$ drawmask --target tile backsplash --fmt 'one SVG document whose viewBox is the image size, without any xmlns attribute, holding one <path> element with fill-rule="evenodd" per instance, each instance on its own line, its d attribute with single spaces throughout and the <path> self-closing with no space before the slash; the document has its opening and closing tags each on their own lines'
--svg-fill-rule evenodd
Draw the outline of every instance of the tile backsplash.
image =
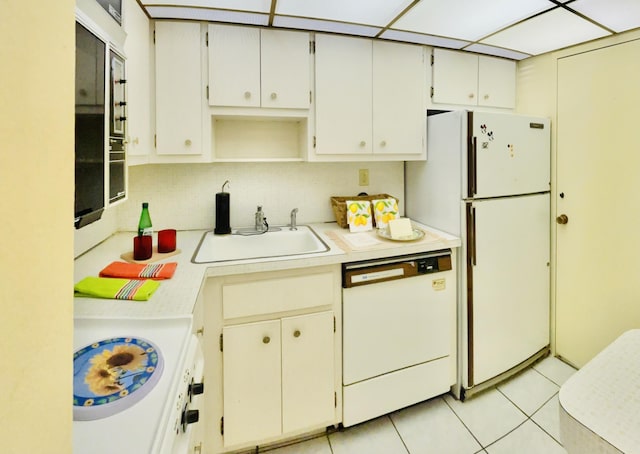
<svg viewBox="0 0 640 454">
<path fill-rule="evenodd" d="M 175 228 L 180 230 L 195 229 L 213 229 L 215 222 L 215 194 L 220 191 L 224 182 L 229 179 L 230 207 L 230 220 L 232 228 L 252 225 L 257 205 L 261 205 L 271 225 L 288 224 L 291 209 L 299 208 L 298 223 L 334 221 L 334 216 L 329 201 L 331 195 L 355 195 L 362 191 L 370 193 L 387 193 L 402 198 L 404 190 L 403 162 L 368 163 L 287 163 L 232 163 L 153 165 L 130 167 L 129 172 L 129 194 L 127 202 L 118 207 L 118 230 L 136 230 L 142 202 L 148 201 L 154 229 Z M 369 169 L 370 186 L 358 186 L 358 170 L 362 168 Z"/>
<path fill-rule="evenodd" d="M 230 207 L 230 223 L 233 228 L 253 225 L 257 205 L 261 205 L 269 223 L 273 225 L 289 224 L 291 209 L 299 208 L 297 219 L 300 224 L 314 222 L 329 222 L 335 220 L 329 199 L 333 195 L 346 196 L 366 192 L 370 194 L 387 193 L 400 198 L 400 212 L 403 213 L 404 179 L 404 162 L 318 163 L 294 162 L 274 163 L 167 164 L 134 166 L 129 168 L 129 181 L 128 200 L 104 212 L 102 220 L 76 231 L 75 235 L 74 256 L 78 256 L 118 231 L 136 231 L 142 202 L 148 202 L 154 229 L 174 228 L 180 230 L 213 229 L 215 222 L 215 194 L 220 191 L 224 182 L 229 179 Z M 369 186 L 358 186 L 358 169 L 369 169 Z"/>
</svg>

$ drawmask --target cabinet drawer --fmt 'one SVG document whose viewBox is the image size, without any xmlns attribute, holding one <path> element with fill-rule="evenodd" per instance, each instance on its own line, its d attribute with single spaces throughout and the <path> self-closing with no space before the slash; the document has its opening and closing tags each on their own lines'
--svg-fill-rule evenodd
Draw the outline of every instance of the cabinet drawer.
<svg viewBox="0 0 640 454">
<path fill-rule="evenodd" d="M 290 311 L 332 305 L 335 293 L 334 285 L 337 285 L 332 272 L 321 273 L 301 276 L 295 276 L 241 283 L 222 284 L 223 317 L 225 320 L 229 319 Z"/>
</svg>

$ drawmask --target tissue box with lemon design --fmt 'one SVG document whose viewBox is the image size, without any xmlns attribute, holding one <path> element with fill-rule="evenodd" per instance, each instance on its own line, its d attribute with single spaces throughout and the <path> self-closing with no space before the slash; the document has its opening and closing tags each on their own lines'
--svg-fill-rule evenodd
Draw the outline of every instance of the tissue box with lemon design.
<svg viewBox="0 0 640 454">
<path fill-rule="evenodd" d="M 372 230 L 372 226 L 371 203 L 368 201 L 352 201 L 346 200 L 347 212 L 347 221 L 351 232 L 366 231 Z"/>
<path fill-rule="evenodd" d="M 389 221 L 394 220 L 399 218 L 399 213 L 397 200 L 393 198 L 389 198 L 385 199 L 379 199 L 373 200 L 374 211 L 376 227 L 379 229 L 387 229 Z"/>
</svg>

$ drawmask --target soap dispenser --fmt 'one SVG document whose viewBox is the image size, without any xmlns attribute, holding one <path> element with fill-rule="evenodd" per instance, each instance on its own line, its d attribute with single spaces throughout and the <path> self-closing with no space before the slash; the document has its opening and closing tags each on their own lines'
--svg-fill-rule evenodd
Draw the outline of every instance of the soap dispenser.
<svg viewBox="0 0 640 454">
<path fill-rule="evenodd" d="M 228 179 L 222 186 L 221 192 L 216 194 L 215 221 L 215 225 L 214 234 L 227 234 L 231 233 L 230 220 L 230 194 L 225 191 L 225 186 L 229 185 Z"/>
</svg>

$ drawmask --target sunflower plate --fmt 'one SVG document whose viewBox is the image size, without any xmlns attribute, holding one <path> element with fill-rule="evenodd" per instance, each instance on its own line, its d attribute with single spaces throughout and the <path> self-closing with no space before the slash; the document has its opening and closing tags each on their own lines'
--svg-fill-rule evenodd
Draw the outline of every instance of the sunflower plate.
<svg viewBox="0 0 640 454">
<path fill-rule="evenodd" d="M 161 353 L 155 345 L 147 340 L 134 337 L 119 337 L 101 340 L 76 351 L 73 357 L 74 370 L 73 389 L 73 410 L 74 420 L 93 420 L 110 416 L 132 406 L 146 395 L 158 382 L 163 372 L 164 362 Z"/>
</svg>

